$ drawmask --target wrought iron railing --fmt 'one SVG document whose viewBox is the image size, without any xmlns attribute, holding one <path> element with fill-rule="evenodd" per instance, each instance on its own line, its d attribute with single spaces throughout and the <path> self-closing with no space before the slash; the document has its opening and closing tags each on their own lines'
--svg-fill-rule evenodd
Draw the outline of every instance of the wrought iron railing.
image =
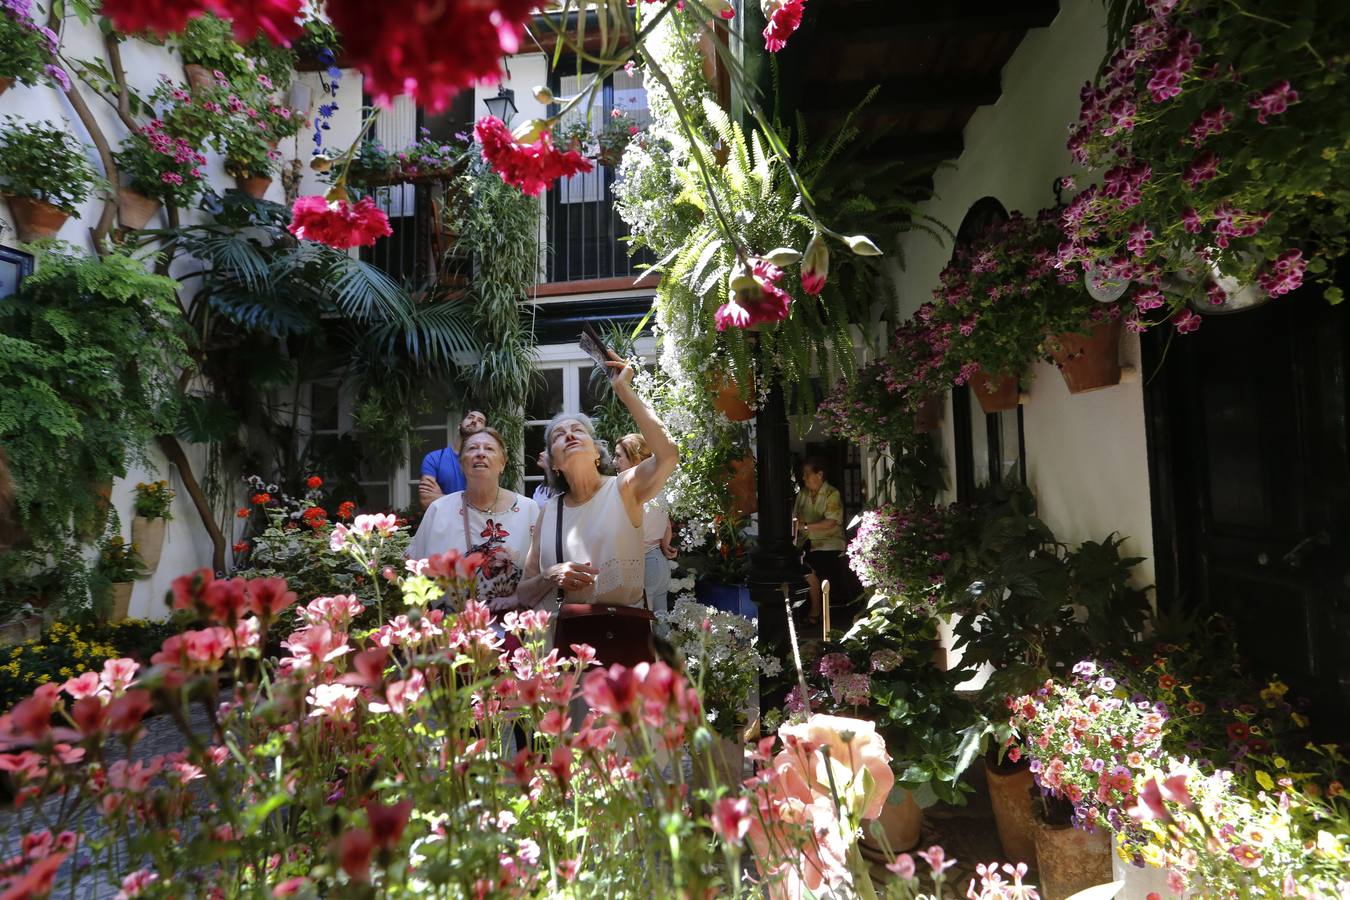
<svg viewBox="0 0 1350 900">
<path fill-rule="evenodd" d="M 559 180 L 549 191 L 545 205 L 546 222 L 543 234 L 547 244 L 544 281 L 555 283 L 637 276 L 644 265 L 654 261 L 645 250 L 630 257 L 629 230 L 615 209 L 613 188 L 614 174 L 612 167 L 597 165 L 592 172 Z"/>
</svg>

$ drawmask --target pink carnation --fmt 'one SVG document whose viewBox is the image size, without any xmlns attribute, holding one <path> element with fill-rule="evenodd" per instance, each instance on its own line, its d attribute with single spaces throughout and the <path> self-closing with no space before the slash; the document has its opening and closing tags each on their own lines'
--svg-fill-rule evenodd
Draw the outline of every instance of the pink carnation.
<svg viewBox="0 0 1350 900">
<path fill-rule="evenodd" d="M 328 201 L 319 196 L 310 195 L 298 198 L 293 207 L 289 230 L 298 238 L 324 244 L 342 251 L 355 246 L 371 246 L 378 238 L 389 236 L 392 232 L 387 216 L 370 198 L 362 198 L 355 205 L 346 200 Z"/>
<path fill-rule="evenodd" d="M 482 156 L 506 183 L 519 187 L 526 195 L 537 196 L 558 178 L 591 171 L 594 166 L 576 150 L 561 152 L 553 146 L 551 134 L 546 131 L 533 143 L 520 143 L 501 120 L 489 115 L 479 120 L 475 127 L 475 135 L 481 146 Z"/>
</svg>

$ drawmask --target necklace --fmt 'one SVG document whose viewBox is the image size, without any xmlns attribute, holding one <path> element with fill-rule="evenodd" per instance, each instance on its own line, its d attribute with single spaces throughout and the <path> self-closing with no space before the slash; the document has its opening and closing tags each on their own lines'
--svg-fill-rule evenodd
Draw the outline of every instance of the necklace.
<svg viewBox="0 0 1350 900">
<path fill-rule="evenodd" d="M 489 515 L 494 512 L 500 498 L 501 488 L 498 484 L 496 493 L 492 502 L 486 509 L 481 508 L 469 501 L 467 489 L 464 495 L 464 499 L 465 503 L 476 511 L 485 515 Z"/>
</svg>

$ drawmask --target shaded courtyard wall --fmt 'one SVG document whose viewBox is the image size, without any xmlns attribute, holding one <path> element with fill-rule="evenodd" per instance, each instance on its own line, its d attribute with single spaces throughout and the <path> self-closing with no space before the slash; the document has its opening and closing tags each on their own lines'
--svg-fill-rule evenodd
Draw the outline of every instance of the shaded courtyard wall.
<svg viewBox="0 0 1350 900">
<path fill-rule="evenodd" d="M 136 582 L 128 612 L 131 617 L 166 618 L 164 598 L 174 577 L 211 564 L 212 544 L 175 468 L 171 467 L 157 447 L 149 447 L 150 467 L 130 467 L 126 478 L 115 481 L 111 501 L 121 520 L 123 536 L 129 539 L 136 483 L 167 479 L 175 493 L 161 561 L 155 574 Z M 90 163 L 101 176 L 105 174 L 88 134 L 63 93 L 45 84 L 30 86 L 16 84 L 0 97 L 0 116 L 13 115 L 25 120 L 46 120 L 65 127 L 86 145 Z M 164 47 L 133 40 L 122 44 L 123 61 L 130 86 L 148 96 L 162 72 L 180 83 L 185 81 L 181 59 Z M 338 97 L 339 109 L 324 136 L 324 146 L 346 148 L 359 130 L 361 103 L 361 78 L 356 72 L 344 72 Z M 96 24 L 83 25 L 72 15 L 64 24 L 63 52 L 67 59 L 105 59 L 103 45 Z M 103 209 L 102 199 L 94 194 L 64 226 L 58 236 L 85 253 L 92 253 L 89 235 Z M 307 167 L 313 145 L 309 129 L 279 145 L 284 164 L 297 157 L 306 163 L 301 193 L 323 193 L 327 189 Z M 114 150 L 127 132 L 110 105 L 82 85 L 82 92 Z M 217 193 L 234 186 L 234 180 L 224 174 L 222 156 L 202 149 L 208 158 L 209 181 Z M 218 519 L 229 542 L 234 540 L 238 524 L 232 510 L 243 498 L 242 485 L 233 483 L 226 488 L 237 494 Z M 0 198 L 0 245 L 19 247 L 9 207 Z M 184 448 L 198 480 L 205 477 L 206 448 L 188 444 Z M 317 74 L 301 73 L 296 79 L 313 86 L 310 117 L 320 102 L 325 102 Z M 269 201 L 285 202 L 280 177 L 275 178 L 266 196 Z M 183 224 L 202 220 L 201 212 L 183 211 Z M 162 211 L 147 227 L 165 227 Z M 192 267 L 179 265 L 172 274 L 178 275 Z"/>
<path fill-rule="evenodd" d="M 992 195 L 1008 210 L 1032 214 L 1055 203 L 1054 182 L 1074 172 L 1065 145 L 1069 125 L 1077 119 L 1079 87 L 1093 76 L 1105 50 L 1105 15 L 1099 0 L 1062 0 L 1060 13 L 1048 28 L 1031 30 L 1003 71 L 1003 94 L 995 105 L 978 109 L 964 131 L 964 154 L 935 175 L 935 195 L 924 210 L 955 232 L 973 203 Z M 1053 364 L 1035 363 L 1024 409 L 1027 477 L 1038 498 L 1040 514 L 1060 540 L 1073 544 L 1118 532 L 1128 538 L 1121 552 L 1149 558 L 1136 569 L 1137 584 L 1153 584 L 1154 564 L 1142 379 L 1072 397 Z M 894 276 L 903 315 L 908 315 L 929 298 L 951 253 L 950 240 L 941 245 L 921 233 L 908 233 L 900 241 L 906 268 Z M 953 416 L 950 396 L 941 434 L 950 484 L 954 484 Z M 1139 337 L 1126 333 L 1121 344 L 1122 363 L 1139 368 Z"/>
</svg>

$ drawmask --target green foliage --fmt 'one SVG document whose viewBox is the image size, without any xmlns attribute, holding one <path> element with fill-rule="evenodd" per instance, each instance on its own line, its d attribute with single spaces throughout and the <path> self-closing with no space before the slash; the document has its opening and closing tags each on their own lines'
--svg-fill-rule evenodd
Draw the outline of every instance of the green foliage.
<svg viewBox="0 0 1350 900">
<path fill-rule="evenodd" d="M 327 21 L 316 16 L 312 16 L 305 19 L 302 25 L 302 32 L 295 45 L 296 54 L 301 57 L 315 57 L 325 49 L 335 55 L 341 52 L 341 38 L 336 29 Z"/>
<path fill-rule="evenodd" d="M 948 586 L 956 597 L 965 597 L 954 631 L 963 666 L 977 667 L 988 662 L 996 670 L 980 693 L 986 706 L 995 711 L 1005 696 L 1024 693 L 1055 674 L 1062 674 L 1083 656 L 1086 647 L 1105 657 L 1129 651 L 1149 614 L 1146 592 L 1129 584 L 1131 571 L 1142 559 L 1119 557 L 1118 549 L 1123 540 L 1112 535 L 1102 542 L 1087 542 L 1074 552 L 1057 540 L 1046 524 L 1036 517 L 1031 492 L 1019 489 L 1000 494 L 964 522 L 966 530 L 951 541 L 952 560 L 947 572 Z"/>
<path fill-rule="evenodd" d="M 101 259 L 75 256 L 55 247 L 42 253 L 38 271 L 24 281 L 18 293 L 0 304 L 0 400 L 0 442 L 8 451 L 16 485 L 19 519 L 32 541 L 44 547 L 73 535 L 77 516 L 99 507 L 99 486 L 125 474 L 128 459 L 141 459 L 150 439 L 168 430 L 175 413 L 177 367 L 183 359 L 184 344 L 179 333 L 164 323 L 177 321 L 176 283 L 145 271 L 140 261 L 119 252 Z"/>
<path fill-rule="evenodd" d="M 593 366 L 588 376 L 591 395 L 601 398 L 590 416 L 598 435 L 610 443 L 611 450 L 619 438 L 638 431 L 636 424 L 627 408 L 613 391 L 609 389 L 610 369 Z M 633 359 L 636 355 L 634 344 L 635 335 L 615 322 L 605 322 L 598 330 L 609 347 L 622 358 Z"/>
<path fill-rule="evenodd" d="M 207 13 L 191 19 L 176 43 L 185 64 L 199 65 L 209 70 L 222 72 L 231 82 L 245 77 L 250 73 L 250 64 L 244 48 L 234 40 L 231 23 L 214 15 Z"/>
<path fill-rule="evenodd" d="M 0 78 L 11 78 L 22 84 L 35 85 L 41 80 L 44 66 L 48 61 L 46 40 L 35 24 L 25 16 L 20 16 L 7 7 L 0 7 Z"/>
<path fill-rule="evenodd" d="M 462 175 L 453 181 L 446 199 L 445 225 L 459 237 L 454 252 L 461 262 L 472 267 L 472 277 L 465 300 L 476 339 L 477 361 L 464 372 L 471 396 L 507 441 L 508 457 L 505 478 L 514 482 L 521 471 L 520 449 L 523 445 L 523 429 L 520 416 L 535 372 L 533 365 L 534 336 L 520 312 L 520 304 L 538 279 L 538 202 L 505 183 L 484 163 L 475 157 Z"/>
<path fill-rule="evenodd" d="M 45 201 L 72 215 L 76 212 L 77 206 L 89 196 L 96 178 L 86 156 L 84 146 L 67 130 L 39 121 L 24 121 L 12 116 L 6 116 L 4 125 L 0 130 L 0 193 Z"/>
<path fill-rule="evenodd" d="M 247 57 L 253 61 L 253 74 L 267 77 L 278 91 L 287 91 L 293 78 L 296 59 L 296 51 L 276 44 L 264 36 L 260 35 L 243 48 Z"/>
</svg>

